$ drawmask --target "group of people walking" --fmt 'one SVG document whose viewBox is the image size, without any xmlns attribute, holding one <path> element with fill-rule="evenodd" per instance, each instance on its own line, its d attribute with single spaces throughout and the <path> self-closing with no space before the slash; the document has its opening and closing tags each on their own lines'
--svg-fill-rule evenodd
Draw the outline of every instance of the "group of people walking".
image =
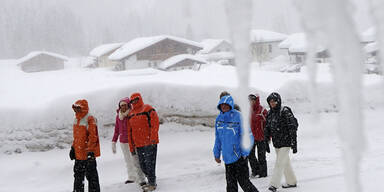
<svg viewBox="0 0 384 192">
<path fill-rule="evenodd" d="M 297 133 L 298 123 L 290 108 L 286 106 L 282 106 L 280 94 L 274 92 L 268 96 L 267 101 L 270 108 L 268 112 L 260 103 L 260 96 L 253 94 L 248 95 L 251 111 L 250 124 L 253 140 L 253 144 L 251 150 L 247 149 L 242 146 L 242 138 L 243 132 L 242 125 L 246 131 L 248 126 L 242 124 L 240 108 L 236 106 L 232 97 L 228 92 L 222 92 L 217 107 L 220 112 L 215 121 L 215 143 L 213 149 L 213 154 L 216 162 L 221 164 L 221 156 L 225 164 L 227 188 L 227 192 L 238 192 L 238 183 L 244 192 L 258 192 L 257 188 L 251 183 L 250 178 L 261 177 L 267 177 L 267 170 L 266 152 L 270 153 L 269 143 L 272 142 L 276 152 L 276 159 L 273 174 L 268 189 L 273 192 L 276 192 L 281 185 L 281 180 L 284 173 L 286 184 L 282 185 L 283 188 L 291 188 L 297 186 L 297 180 L 290 163 L 289 152 L 291 148 L 293 153 L 297 153 Z M 251 176 L 249 176 L 248 160 L 251 167 Z"/>
<path fill-rule="evenodd" d="M 271 139 L 276 152 L 276 160 L 272 178 L 268 189 L 273 192 L 277 191 L 281 184 L 282 175 L 285 175 L 286 183 L 283 188 L 297 187 L 297 180 L 290 164 L 289 153 L 290 149 L 297 154 L 297 131 L 298 123 L 290 108 L 281 104 L 281 96 L 277 93 L 271 93 L 267 99 L 269 111 L 261 106 L 259 96 L 252 94 L 248 96 L 251 111 L 250 124 L 253 144 L 250 150 L 242 147 L 242 140 L 243 130 L 247 130 L 248 126 L 243 125 L 240 109 L 228 92 L 222 92 L 217 107 L 219 113 L 215 122 L 215 141 L 213 151 L 214 158 L 217 163 L 221 163 L 221 158 L 224 162 L 227 185 L 227 192 L 238 192 L 238 183 L 244 192 L 258 192 L 257 188 L 251 183 L 250 178 L 261 177 L 268 177 L 267 170 L 266 152 L 270 152 L 269 145 Z M 130 96 L 119 100 L 112 142 L 112 152 L 116 154 L 116 147 L 118 140 L 126 165 L 128 178 L 125 183 L 136 183 L 145 191 L 153 191 L 157 188 L 156 177 L 156 168 L 157 146 L 159 142 L 159 118 L 154 108 L 144 103 L 140 93 L 135 93 Z M 85 176 L 88 181 L 89 192 L 99 192 L 100 188 L 96 160 L 100 155 L 100 145 L 96 118 L 89 113 L 88 101 L 84 100 L 78 100 L 72 106 L 75 113 L 75 119 L 73 125 L 73 143 L 69 155 L 71 160 L 75 160 L 74 167 L 74 192 L 83 192 Z M 251 177 L 249 174 L 248 161 L 251 168 Z"/>
<path fill-rule="evenodd" d="M 156 177 L 156 168 L 157 146 L 159 142 L 158 132 L 159 130 L 159 118 L 154 108 L 144 103 L 140 93 L 134 93 L 128 98 L 122 98 L 118 104 L 115 127 L 112 142 L 112 152 L 116 154 L 116 144 L 119 140 L 121 149 L 126 165 L 128 175 L 128 179 L 124 183 L 136 183 L 141 187 L 143 191 L 153 191 L 157 188 Z M 100 156 L 99 135 L 98 135 L 96 119 L 88 113 L 88 104 L 86 100 L 80 100 L 75 102 L 72 107 L 75 113 L 75 120 L 73 126 L 73 144 L 71 148 L 70 155 L 71 160 L 75 160 L 74 171 L 74 192 L 84 192 L 84 176 L 88 181 L 89 192 L 99 192 L 100 190 L 98 175 L 96 165 L 96 157 Z"/>
</svg>

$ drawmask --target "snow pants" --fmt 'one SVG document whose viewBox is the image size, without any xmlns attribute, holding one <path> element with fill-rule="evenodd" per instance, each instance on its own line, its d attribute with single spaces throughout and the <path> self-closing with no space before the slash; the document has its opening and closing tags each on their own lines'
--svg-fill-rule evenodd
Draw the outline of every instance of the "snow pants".
<svg viewBox="0 0 384 192">
<path fill-rule="evenodd" d="M 84 192 L 84 177 L 86 177 L 88 181 L 88 192 L 100 192 L 100 190 L 98 174 L 97 170 L 96 159 L 91 159 L 87 160 L 75 160 L 74 169 L 74 187 L 73 191 L 76 192 Z"/>
<path fill-rule="evenodd" d="M 258 175 L 261 177 L 266 177 L 267 175 L 267 170 L 266 151 L 266 142 L 264 141 L 255 141 L 251 151 L 249 155 L 249 162 L 251 167 L 252 173 L 252 175 Z M 255 153 L 256 149 L 257 147 L 257 159 Z"/>
<path fill-rule="evenodd" d="M 157 144 L 153 144 L 155 145 L 150 145 L 142 147 L 138 147 L 137 149 L 137 153 L 139 158 L 140 166 L 142 170 L 147 178 L 149 186 L 150 185 L 156 185 L 156 166 L 157 148 Z"/>
<path fill-rule="evenodd" d="M 289 147 L 283 147 L 281 148 L 275 148 L 276 152 L 276 160 L 273 175 L 270 184 L 272 186 L 279 188 L 281 184 L 281 180 L 284 172 L 285 179 L 287 184 L 292 185 L 296 184 L 297 182 L 296 177 L 294 173 L 290 162 L 289 153 L 291 148 Z"/>
<path fill-rule="evenodd" d="M 227 192 L 237 192 L 238 190 L 238 182 L 243 191 L 246 192 L 258 192 L 257 188 L 252 184 L 249 178 L 248 160 L 241 158 L 239 160 L 235 162 L 230 164 L 226 164 L 225 167 L 226 170 Z"/>
<path fill-rule="evenodd" d="M 143 171 L 141 170 L 139 160 L 137 155 L 132 155 L 129 148 L 129 144 L 127 143 L 120 143 L 121 149 L 125 159 L 128 176 L 128 180 L 132 180 L 136 182 L 138 184 L 145 182 L 145 179 Z"/>
</svg>

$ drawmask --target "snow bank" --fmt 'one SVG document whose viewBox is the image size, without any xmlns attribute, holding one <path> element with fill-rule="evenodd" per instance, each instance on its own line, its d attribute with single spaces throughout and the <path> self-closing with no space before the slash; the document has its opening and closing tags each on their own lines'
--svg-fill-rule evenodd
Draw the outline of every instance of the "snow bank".
<svg viewBox="0 0 384 192">
<path fill-rule="evenodd" d="M 235 67 L 212 64 L 208 64 L 199 71 L 186 70 L 171 72 L 165 72 L 152 69 L 115 72 L 104 69 L 97 69 L 67 68 L 61 71 L 43 72 L 39 74 L 27 74 L 20 72 L 12 62 L 0 65 L 0 123 L 0 152 L 42 151 L 54 148 L 61 148 L 66 147 L 71 143 L 72 135 L 71 123 L 73 122 L 73 112 L 71 108 L 72 103 L 79 99 L 85 98 L 89 101 L 90 112 L 98 118 L 101 136 L 106 137 L 106 133 L 111 131 L 119 99 L 130 95 L 134 92 L 140 92 L 145 102 L 155 107 L 163 122 L 175 122 L 193 125 L 213 125 L 214 118 L 217 114 L 217 104 L 220 92 L 226 90 L 233 94 L 236 102 L 241 97 L 248 97 L 238 93 L 236 88 L 238 84 Z M 260 93 L 262 104 L 266 106 L 265 98 L 273 91 L 281 93 L 284 105 L 290 105 L 295 113 L 311 113 L 311 102 L 309 98 L 309 88 L 306 70 L 300 73 L 292 74 L 255 70 L 258 68 L 251 68 L 250 85 L 252 93 Z M 339 111 L 336 104 L 335 89 L 330 74 L 328 65 L 321 65 L 318 77 L 321 111 L 326 112 Z M 382 89 L 383 83 L 379 75 L 365 75 L 365 108 L 379 108 L 384 106 Z"/>
</svg>

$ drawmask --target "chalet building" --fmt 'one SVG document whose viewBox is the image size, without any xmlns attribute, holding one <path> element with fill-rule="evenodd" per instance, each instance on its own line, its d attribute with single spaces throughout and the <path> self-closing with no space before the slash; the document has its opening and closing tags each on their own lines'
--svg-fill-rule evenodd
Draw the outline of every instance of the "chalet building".
<svg viewBox="0 0 384 192">
<path fill-rule="evenodd" d="M 28 73 L 33 72 L 51 71 L 56 70 L 60 70 L 64 69 L 64 65 L 68 60 L 68 58 L 62 55 L 61 55 L 54 53 L 43 51 L 35 51 L 30 53 L 24 57 L 17 60 L 17 65 L 20 66 L 21 70 Z"/>
<path fill-rule="evenodd" d="M 287 53 L 279 48 L 278 46 L 281 42 L 287 38 L 287 35 L 280 33 L 272 31 L 262 30 L 252 30 L 250 34 L 251 43 L 250 47 L 253 60 L 254 61 L 260 63 L 271 60 L 272 59 L 280 55 L 287 55 Z"/>
<path fill-rule="evenodd" d="M 110 60 L 108 57 L 115 51 L 123 45 L 123 43 L 112 43 L 110 44 L 106 44 L 100 45 L 92 50 L 90 53 L 90 56 L 93 57 L 94 62 L 96 67 L 114 67 L 119 63 L 116 61 Z"/>
<path fill-rule="evenodd" d="M 118 62 L 118 69 L 122 70 L 129 69 L 135 69 L 146 68 L 150 67 L 157 68 L 158 65 L 165 60 L 173 56 L 183 54 L 194 54 L 203 48 L 201 44 L 193 41 L 177 37 L 171 36 L 164 36 L 143 37 L 134 39 L 126 43 L 110 55 L 108 58 L 113 61 Z"/>
<path fill-rule="evenodd" d="M 220 52 L 232 52 L 233 50 L 231 43 L 229 41 L 222 39 L 205 39 L 200 43 L 203 45 L 203 49 L 198 52 L 198 54 L 210 54 Z"/>
</svg>

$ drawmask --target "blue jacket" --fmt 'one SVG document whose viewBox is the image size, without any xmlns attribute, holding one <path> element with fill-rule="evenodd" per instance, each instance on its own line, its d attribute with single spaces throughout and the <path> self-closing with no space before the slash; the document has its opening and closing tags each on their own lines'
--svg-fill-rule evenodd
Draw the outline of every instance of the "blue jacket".
<svg viewBox="0 0 384 192">
<path fill-rule="evenodd" d="M 243 156 L 249 156 L 249 150 L 243 149 L 241 146 L 242 128 L 242 123 L 241 116 L 240 112 L 234 109 L 234 102 L 232 97 L 228 95 L 221 98 L 217 106 L 220 111 L 220 113 L 216 119 L 215 126 L 215 142 L 213 150 L 214 156 L 216 158 L 220 158 L 221 153 L 222 153 L 225 164 L 230 164 L 235 162 L 239 160 Z M 231 106 L 231 110 L 227 112 L 223 113 L 220 108 L 220 105 L 224 103 Z"/>
</svg>

